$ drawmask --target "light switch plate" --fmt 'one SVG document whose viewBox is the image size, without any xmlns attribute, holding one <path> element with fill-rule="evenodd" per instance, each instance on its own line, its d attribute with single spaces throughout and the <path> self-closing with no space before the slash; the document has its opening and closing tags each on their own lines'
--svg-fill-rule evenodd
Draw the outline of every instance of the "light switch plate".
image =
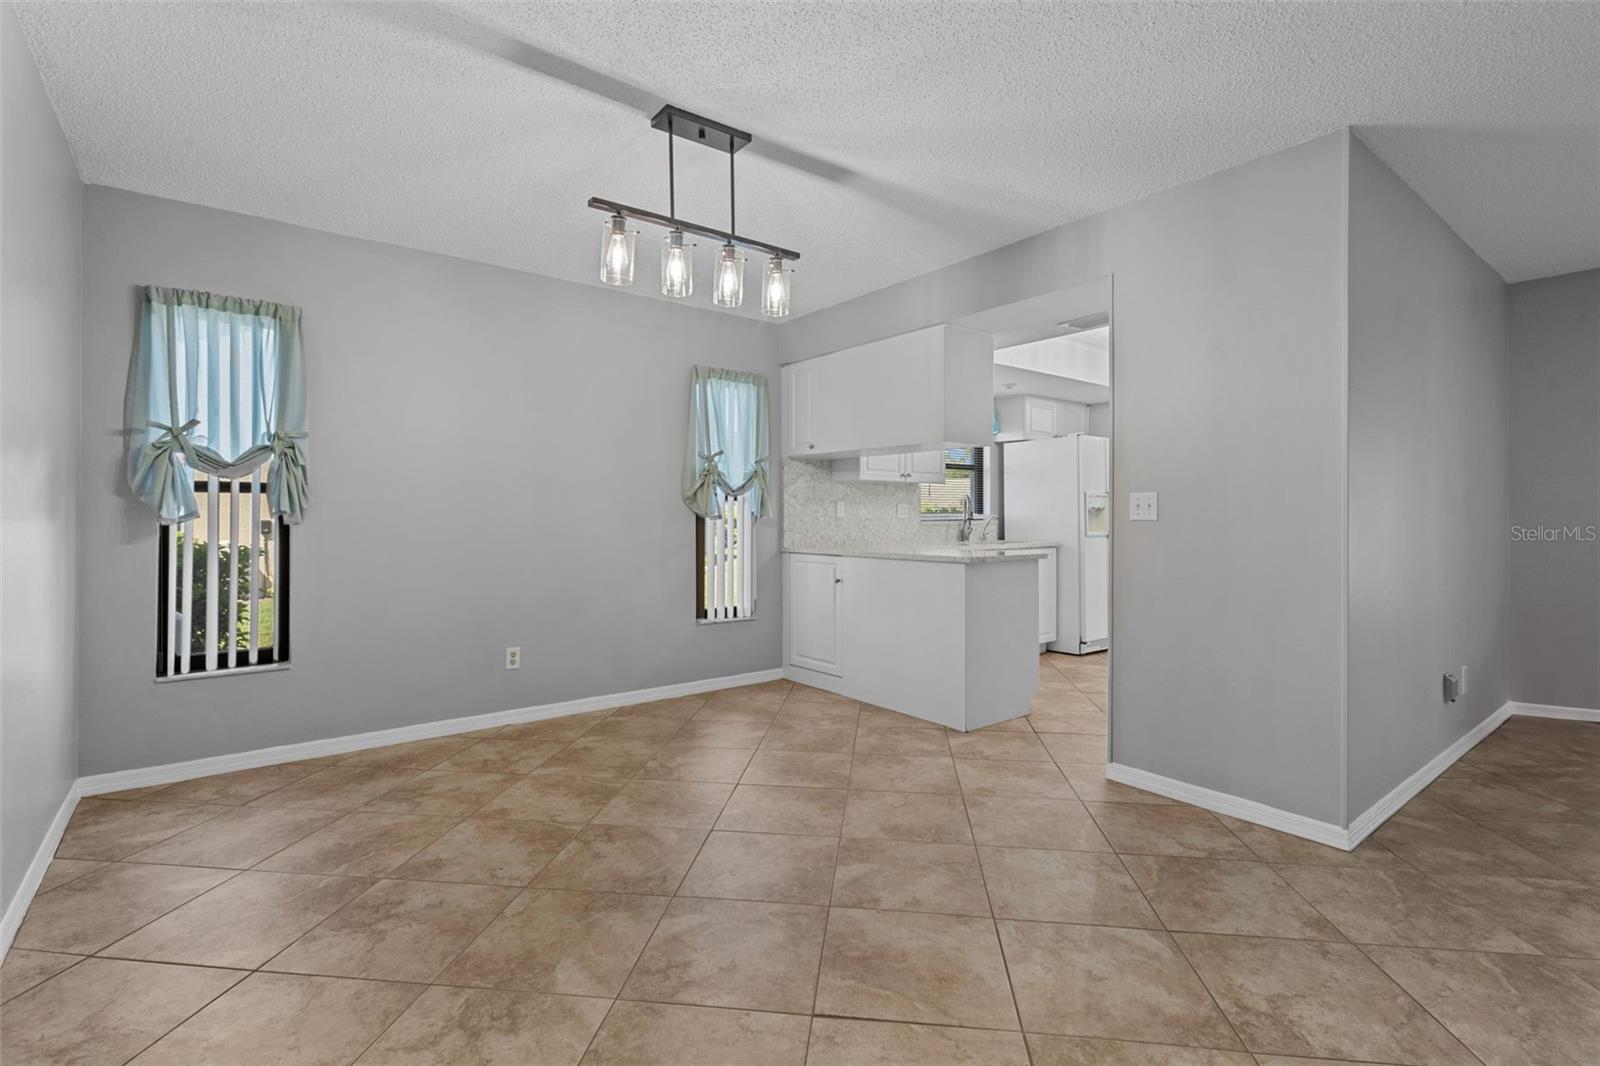
<svg viewBox="0 0 1600 1066">
<path fill-rule="evenodd" d="M 1130 521 L 1158 521 L 1158 494 L 1154 492 L 1133 492 L 1129 494 L 1130 514 Z"/>
<path fill-rule="evenodd" d="M 836 517 L 841 518 L 845 517 L 845 503 L 842 501 L 836 501 L 835 511 Z"/>
<path fill-rule="evenodd" d="M 903 503 L 897 504 L 897 517 L 902 518 L 909 518 L 911 515 L 911 509 L 909 504 Z"/>
</svg>

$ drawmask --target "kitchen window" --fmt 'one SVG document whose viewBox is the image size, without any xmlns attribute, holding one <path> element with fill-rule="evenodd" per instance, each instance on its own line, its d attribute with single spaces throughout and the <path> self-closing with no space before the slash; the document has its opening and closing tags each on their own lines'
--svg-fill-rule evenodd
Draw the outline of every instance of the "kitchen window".
<svg viewBox="0 0 1600 1066">
<path fill-rule="evenodd" d="M 189 473 L 199 510 L 198 518 L 159 526 L 157 660 L 156 677 L 166 679 L 209 675 L 242 669 L 280 666 L 289 663 L 289 600 L 290 526 L 271 514 L 266 500 L 267 463 L 237 478 L 220 478 L 201 472 Z"/>
<path fill-rule="evenodd" d="M 945 481 L 941 484 L 925 484 L 921 486 L 921 513 L 924 518 L 962 518 L 966 496 L 971 496 L 974 515 L 982 516 L 987 514 L 986 447 L 971 448 L 953 448 L 945 450 Z"/>
<path fill-rule="evenodd" d="M 706 622 L 732 621 L 754 617 L 757 577 L 754 562 L 754 524 L 749 493 L 735 497 L 723 497 L 718 518 L 696 518 L 696 553 L 699 564 L 696 618 Z"/>
</svg>

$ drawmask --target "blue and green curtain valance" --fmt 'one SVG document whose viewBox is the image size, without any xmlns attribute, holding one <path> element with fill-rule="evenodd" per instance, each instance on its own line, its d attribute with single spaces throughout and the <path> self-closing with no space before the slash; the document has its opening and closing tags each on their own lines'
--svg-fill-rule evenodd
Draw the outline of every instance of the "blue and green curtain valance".
<svg viewBox="0 0 1600 1066">
<path fill-rule="evenodd" d="M 705 518 L 719 518 L 724 500 L 729 497 L 749 496 L 750 513 L 757 518 L 769 515 L 769 450 L 767 380 L 763 374 L 697 366 L 693 372 L 690 409 L 690 428 L 684 466 L 683 497 L 686 507 Z"/>
<path fill-rule="evenodd" d="M 153 286 L 145 289 L 126 397 L 125 424 L 129 436 L 128 479 L 135 494 L 155 511 L 161 523 L 179 523 L 198 517 L 192 471 L 226 478 L 242 475 L 270 460 L 266 493 L 271 512 L 294 524 L 303 519 L 309 496 L 304 444 L 308 430 L 299 307 Z"/>
</svg>

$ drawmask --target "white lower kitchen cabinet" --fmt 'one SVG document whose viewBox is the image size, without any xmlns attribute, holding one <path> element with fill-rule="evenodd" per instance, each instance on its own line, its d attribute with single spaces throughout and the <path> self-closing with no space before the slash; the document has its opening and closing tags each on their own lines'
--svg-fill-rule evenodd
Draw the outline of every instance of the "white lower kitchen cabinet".
<svg viewBox="0 0 1600 1066">
<path fill-rule="evenodd" d="M 842 675 L 843 629 L 841 611 L 843 584 L 842 557 L 823 555 L 789 555 L 786 573 L 785 602 L 787 606 L 786 638 L 789 649 L 788 661 L 791 665 L 836 677 Z"/>
<path fill-rule="evenodd" d="M 1026 714 L 1038 686 L 1039 588 L 1038 556 L 960 561 L 786 553 L 785 677 L 805 684 L 965 731 Z"/>
</svg>

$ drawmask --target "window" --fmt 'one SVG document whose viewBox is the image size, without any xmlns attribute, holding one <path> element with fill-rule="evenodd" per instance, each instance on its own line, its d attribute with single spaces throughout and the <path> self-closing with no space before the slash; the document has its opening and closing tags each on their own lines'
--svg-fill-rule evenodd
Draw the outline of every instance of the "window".
<svg viewBox="0 0 1600 1066">
<path fill-rule="evenodd" d="M 289 595 L 290 527 L 280 518 L 271 517 L 266 497 L 267 463 L 231 480 L 198 472 L 190 474 L 200 516 L 184 522 L 159 526 L 157 677 L 164 678 L 199 675 L 287 663 L 289 659 Z"/>
<path fill-rule="evenodd" d="M 941 484 L 923 484 L 921 499 L 921 514 L 926 517 L 959 517 L 963 514 L 966 497 L 971 496 L 974 515 L 987 514 L 985 474 L 986 448 L 948 448 L 945 453 L 945 481 Z"/>
<path fill-rule="evenodd" d="M 722 497 L 719 517 L 713 518 L 696 517 L 696 556 L 700 560 L 696 618 L 705 622 L 728 621 L 753 617 L 755 609 L 754 518 L 751 512 L 749 493 L 736 497 Z"/>
</svg>

